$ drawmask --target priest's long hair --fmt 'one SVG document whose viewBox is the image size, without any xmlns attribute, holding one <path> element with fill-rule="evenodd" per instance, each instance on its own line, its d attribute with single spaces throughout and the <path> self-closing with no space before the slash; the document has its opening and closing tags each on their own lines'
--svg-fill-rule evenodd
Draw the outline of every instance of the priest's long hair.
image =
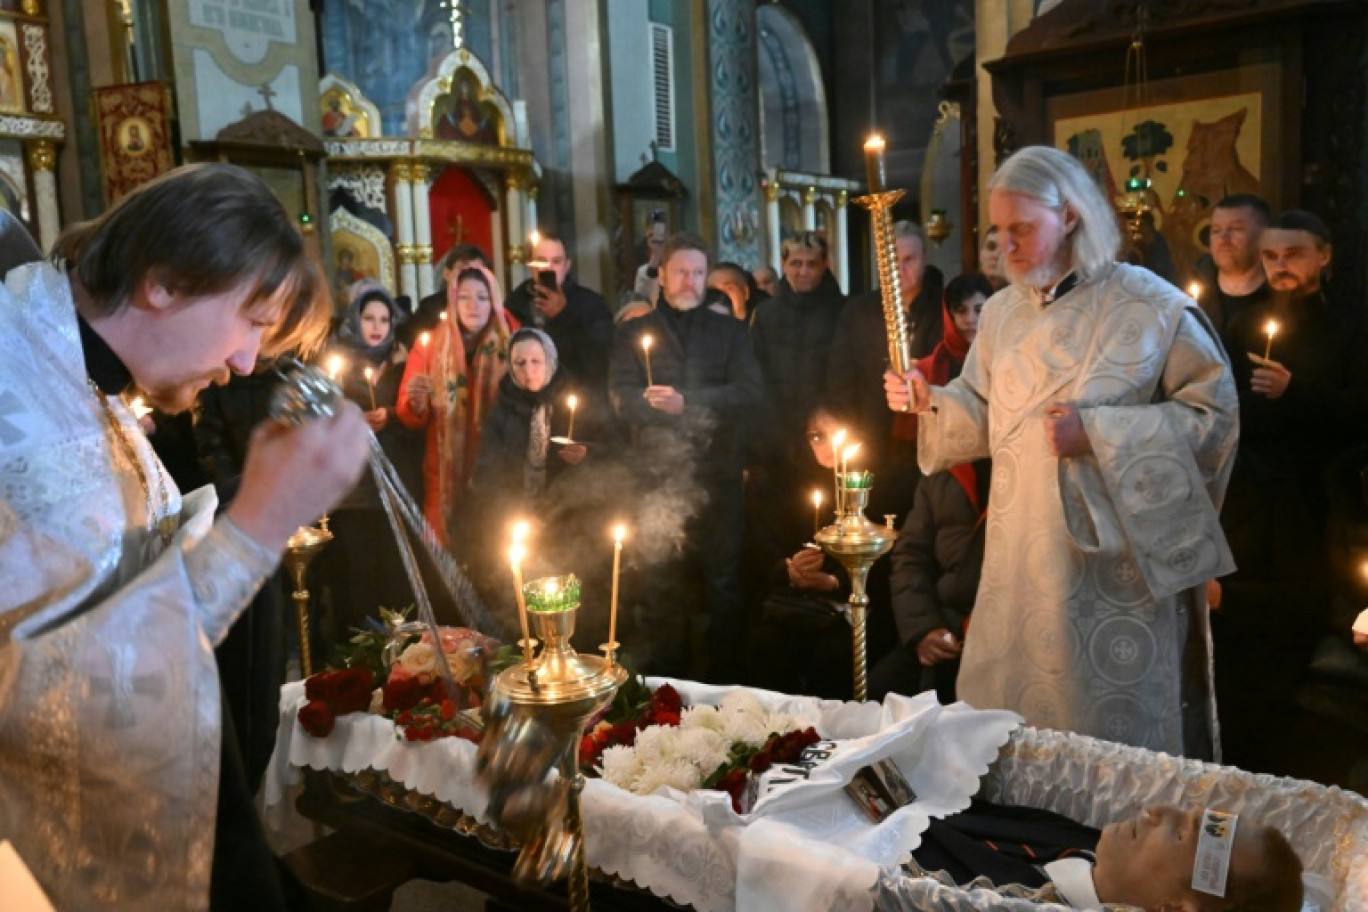
<svg viewBox="0 0 1368 912">
<path fill-rule="evenodd" d="M 1004 162 L 988 182 L 987 191 L 999 190 L 1031 197 L 1052 208 L 1071 207 L 1078 217 L 1078 224 L 1067 240 L 1071 248 L 1072 267 L 1084 281 L 1095 277 L 1114 263 L 1121 239 L 1115 211 L 1081 163 L 1067 153 L 1047 146 L 1030 146 L 1017 151 Z"/>
</svg>

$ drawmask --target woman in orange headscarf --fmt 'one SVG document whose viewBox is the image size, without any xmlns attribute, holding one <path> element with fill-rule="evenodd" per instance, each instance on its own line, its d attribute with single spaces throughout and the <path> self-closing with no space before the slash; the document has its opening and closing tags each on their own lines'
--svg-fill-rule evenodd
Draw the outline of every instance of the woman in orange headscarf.
<svg viewBox="0 0 1368 912">
<path fill-rule="evenodd" d="M 451 543 L 456 517 L 456 509 L 465 490 L 478 448 L 481 424 L 497 396 L 500 381 L 506 372 L 510 329 L 518 324 L 505 313 L 499 282 L 489 270 L 476 264 L 454 275 L 449 282 L 446 318 L 426 342 L 419 338 L 408 360 L 397 405 L 398 418 L 409 427 L 427 429 L 424 475 L 426 492 L 424 513 L 428 521 L 443 543 Z"/>
</svg>

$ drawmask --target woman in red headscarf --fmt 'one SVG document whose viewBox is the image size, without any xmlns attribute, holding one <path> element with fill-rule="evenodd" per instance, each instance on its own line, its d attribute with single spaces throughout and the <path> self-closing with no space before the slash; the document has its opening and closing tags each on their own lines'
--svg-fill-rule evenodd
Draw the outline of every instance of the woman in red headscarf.
<svg viewBox="0 0 1368 912">
<path fill-rule="evenodd" d="M 451 543 L 456 517 L 456 509 L 466 489 L 478 448 L 482 422 L 497 398 L 499 384 L 507 370 L 508 340 L 516 322 L 505 313 L 499 282 L 488 269 L 475 264 L 454 275 L 449 283 L 446 317 L 427 340 L 418 339 L 408 360 L 397 405 L 398 418 L 408 427 L 428 429 L 424 462 L 425 516 L 443 543 Z"/>
</svg>

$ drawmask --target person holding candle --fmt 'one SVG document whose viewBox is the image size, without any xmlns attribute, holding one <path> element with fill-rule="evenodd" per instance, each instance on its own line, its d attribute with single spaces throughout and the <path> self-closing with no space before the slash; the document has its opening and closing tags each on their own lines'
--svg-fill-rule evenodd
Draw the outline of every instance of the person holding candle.
<svg viewBox="0 0 1368 912">
<path fill-rule="evenodd" d="M 336 380 L 347 398 L 365 410 L 365 420 L 411 494 L 422 503 L 422 433 L 404 426 L 394 415 L 408 354 L 396 337 L 405 315 L 383 286 L 374 280 L 364 280 L 353 286 L 352 298 L 334 337 L 330 352 L 340 357 L 342 366 Z M 392 607 L 410 604 L 414 598 L 372 474 L 368 472 L 329 516 L 335 541 L 318 556 L 316 566 L 325 597 L 319 632 L 326 653 L 350 640 L 353 628 L 362 627 L 382 605 Z"/>
<path fill-rule="evenodd" d="M 703 306 L 709 259 L 707 246 L 698 236 L 682 232 L 667 239 L 662 254 L 660 302 L 651 313 L 619 326 L 610 367 L 610 393 L 615 411 L 633 434 L 633 462 L 645 490 L 680 489 L 679 516 L 691 515 L 683 553 L 650 579 L 655 591 L 647 597 L 641 629 L 650 642 L 646 669 L 654 673 L 682 675 L 689 672 L 687 612 L 681 611 L 681 590 L 701 588 L 710 624 L 706 676 L 715 683 L 738 680 L 745 665 L 745 634 L 739 565 L 742 537 L 742 429 L 761 397 L 761 379 L 743 322 Z M 649 334 L 655 343 L 650 353 L 653 384 L 648 385 L 640 341 Z M 648 523 L 636 523 L 644 538 L 652 534 Z"/>
<path fill-rule="evenodd" d="M 1222 707 L 1222 734 L 1229 761 L 1258 771 L 1283 772 L 1293 760 L 1265 736 L 1268 712 L 1293 713 L 1297 683 L 1305 672 L 1318 642 L 1330 633 L 1335 588 L 1357 593 L 1356 567 L 1329 528 L 1339 514 L 1359 512 L 1358 465 L 1340 466 L 1340 457 L 1368 443 L 1368 338 L 1361 315 L 1329 297 L 1322 278 L 1334 255 L 1329 232 L 1321 219 L 1305 210 L 1291 210 L 1274 217 L 1260 235 L 1259 249 L 1271 296 L 1264 306 L 1236 312 L 1226 332 L 1239 396 L 1241 433 L 1236 463 L 1222 519 L 1236 562 L 1237 572 L 1222 579 L 1222 607 L 1214 619 L 1217 693 Z M 1270 344 L 1270 320 L 1278 326 Z"/>
<path fill-rule="evenodd" d="M 418 345 L 408 358 L 397 406 L 398 417 L 408 428 L 426 428 L 427 441 L 423 467 L 425 516 L 443 543 L 452 543 L 459 515 L 456 509 L 465 493 L 478 449 L 481 427 L 496 398 L 500 383 L 506 371 L 511 320 L 503 310 L 499 283 L 491 271 L 475 265 L 454 276 L 449 288 L 448 319 L 440 322 L 428 345 Z"/>
<path fill-rule="evenodd" d="M 1009 157 L 989 182 L 989 212 L 1000 233 L 1010 286 L 989 298 L 959 378 L 933 388 L 919 370 L 884 375 L 888 407 L 917 411 L 919 466 L 928 473 L 984 457 L 993 458 L 994 488 L 988 505 L 984 567 L 957 679 L 958 697 L 979 708 L 1013 709 L 1032 723 L 1187 756 L 1212 758 L 1217 750 L 1207 633 L 1206 582 L 1234 568 L 1217 516 L 1233 464 L 1238 405 L 1228 363 L 1216 334 L 1194 301 L 1147 270 L 1115 262 L 1121 242 L 1115 212 L 1083 165 L 1062 150 L 1032 145 Z"/>
</svg>

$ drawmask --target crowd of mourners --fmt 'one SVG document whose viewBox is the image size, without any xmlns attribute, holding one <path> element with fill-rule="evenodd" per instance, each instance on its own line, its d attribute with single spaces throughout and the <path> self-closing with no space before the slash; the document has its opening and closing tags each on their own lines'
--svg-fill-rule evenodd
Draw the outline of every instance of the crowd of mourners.
<svg viewBox="0 0 1368 912">
<path fill-rule="evenodd" d="M 870 573 L 870 697 L 933 690 L 948 703 L 978 590 L 993 469 L 986 459 L 924 477 L 917 466 L 917 416 L 890 411 L 883 391 L 888 349 L 880 293 L 846 297 L 829 267 L 827 240 L 816 231 L 794 234 L 782 246 L 782 275 L 712 260 L 704 239 L 687 233 L 648 241 L 650 260 L 616 307 L 574 280 L 568 240 L 546 231 L 534 245 L 530 278 L 505 293 L 482 250 L 459 243 L 441 259 L 439 291 L 413 306 L 370 280 L 349 285 L 324 363 L 358 406 L 437 535 L 458 559 L 512 641 L 516 618 L 507 554 L 510 523 L 527 519 L 534 528 L 524 577 L 575 572 L 586 584 L 577 640 L 586 650 L 607 639 L 612 525 L 626 524 L 619 638 L 635 671 L 848 699 L 851 695 L 850 629 L 841 608 L 850 590 L 846 572 L 813 543 L 816 529 L 833 521 L 833 471 L 844 447 L 859 443 L 850 465 L 875 473 L 868 516 L 892 519 L 898 531 L 892 553 Z M 1351 768 L 1368 750 L 1368 638 L 1350 629 L 1368 594 L 1368 506 L 1361 471 L 1368 462 L 1368 358 L 1361 305 L 1333 295 L 1330 232 L 1311 212 L 1274 213 L 1255 196 L 1221 200 L 1210 222 L 1210 251 L 1188 291 L 1198 301 L 1224 344 L 1239 392 L 1241 440 L 1221 520 L 1239 569 L 1208 586 L 1225 763 L 1363 786 L 1368 770 Z M 368 476 L 328 518 L 336 537 L 315 563 L 319 649 L 337 647 L 382 606 L 401 608 L 415 601 L 374 483 Z M 927 239 L 918 225 L 903 221 L 894 233 L 912 355 L 928 382 L 941 386 L 960 374 L 986 300 L 1004 285 L 994 231 L 984 238 L 977 271 L 949 279 L 927 263 Z M 230 501 L 251 427 L 264 415 L 272 376 L 267 372 L 205 390 L 193 422 L 159 418 L 154 439 L 184 491 L 211 480 Z M 282 663 L 281 587 L 268 587 L 219 656 L 241 739 L 264 765 L 274 731 L 275 667 Z M 1130 251 L 1162 274 L 1172 263 L 1159 250 Z M 1296 738 L 1267 738 L 1273 714 Z M 435 592 L 444 621 L 461 622 L 455 607 Z"/>
</svg>

